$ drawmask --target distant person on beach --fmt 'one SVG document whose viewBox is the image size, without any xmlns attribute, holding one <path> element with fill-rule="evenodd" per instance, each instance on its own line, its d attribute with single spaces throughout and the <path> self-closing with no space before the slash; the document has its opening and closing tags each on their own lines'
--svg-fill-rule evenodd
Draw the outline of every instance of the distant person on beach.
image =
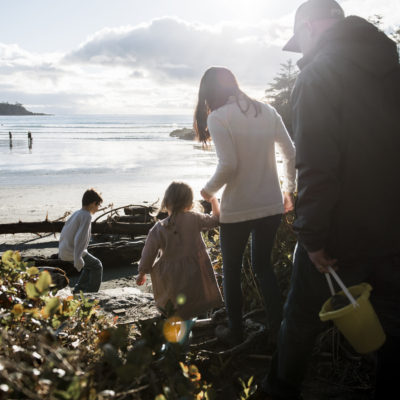
<svg viewBox="0 0 400 400">
<path fill-rule="evenodd" d="M 28 131 L 28 146 L 30 150 L 32 147 L 32 136 L 30 131 Z"/>
<path fill-rule="evenodd" d="M 9 146 L 11 149 L 13 145 L 12 144 L 12 134 L 13 133 L 9 132 Z"/>
<path fill-rule="evenodd" d="M 183 320 L 187 321 L 211 309 L 222 306 L 222 299 L 201 232 L 217 227 L 219 220 L 219 203 L 216 197 L 209 198 L 212 208 L 212 215 L 193 211 L 193 192 L 190 186 L 182 182 L 172 182 L 166 190 L 161 206 L 161 211 L 168 211 L 168 217 L 156 223 L 149 233 L 140 259 L 136 283 L 142 286 L 146 280 L 146 274 L 150 274 L 155 302 L 162 311 L 170 301 L 176 310 L 176 315 Z"/>
<path fill-rule="evenodd" d="M 59 259 L 66 261 L 73 261 L 75 268 L 81 272 L 80 276 L 73 290 L 73 293 L 86 292 L 98 292 L 102 281 L 103 267 L 100 260 L 88 253 L 87 248 L 90 240 L 92 215 L 98 211 L 103 200 L 99 194 L 93 189 L 88 189 L 84 194 L 82 200 L 82 208 L 72 214 L 65 224 L 61 232 L 59 243 Z"/>
<path fill-rule="evenodd" d="M 210 200 L 225 185 L 221 200 L 220 239 L 223 262 L 225 303 L 229 319 L 229 327 L 217 326 L 216 333 L 218 338 L 230 345 L 243 341 L 241 276 L 242 258 L 250 235 L 252 263 L 265 303 L 270 332 L 270 341 L 273 345 L 282 317 L 282 300 L 276 277 L 271 264 L 271 253 L 276 233 L 281 221 L 282 214 L 293 209 L 292 193 L 295 188 L 295 149 L 281 118 L 273 107 L 250 98 L 240 89 L 234 75 L 229 69 L 221 67 L 211 67 L 204 74 L 201 80 L 194 120 L 194 126 L 199 140 L 206 144 L 212 137 L 218 157 L 218 164 L 214 174 L 201 191 L 204 200 Z M 282 193 L 278 175 L 275 154 L 276 147 L 282 156 L 284 177 Z"/>
<path fill-rule="evenodd" d="M 303 57 L 298 63 L 300 70 L 292 95 L 293 127 L 297 151 L 296 164 L 298 171 L 298 199 L 296 205 L 296 219 L 293 226 L 299 238 L 295 252 L 291 284 L 279 335 L 277 352 L 272 359 L 271 369 L 263 388 L 271 399 L 300 399 L 302 383 L 317 337 L 327 326 L 321 322 L 318 315 L 322 305 L 331 295 L 324 275 L 333 264 L 347 287 L 367 281 L 373 287 L 371 301 L 386 333 L 386 342 L 377 353 L 377 379 L 374 399 L 388 399 L 396 397 L 400 375 L 400 224 L 398 176 L 400 169 L 400 74 L 399 55 L 395 43 L 372 24 L 357 16 L 346 17 L 340 5 L 335 0 L 309 0 L 300 5 L 295 14 L 294 34 L 283 50 L 302 53 Z"/>
</svg>

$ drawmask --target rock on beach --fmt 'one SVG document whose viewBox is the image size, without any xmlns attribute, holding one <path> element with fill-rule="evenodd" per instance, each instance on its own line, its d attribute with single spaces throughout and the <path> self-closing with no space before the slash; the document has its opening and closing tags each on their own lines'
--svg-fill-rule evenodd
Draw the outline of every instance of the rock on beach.
<svg viewBox="0 0 400 400">
<path fill-rule="evenodd" d="M 195 140 L 195 131 L 192 129 L 187 128 L 183 128 L 181 129 L 177 129 L 171 132 L 170 135 L 172 137 L 176 137 L 180 139 L 187 140 Z"/>
</svg>

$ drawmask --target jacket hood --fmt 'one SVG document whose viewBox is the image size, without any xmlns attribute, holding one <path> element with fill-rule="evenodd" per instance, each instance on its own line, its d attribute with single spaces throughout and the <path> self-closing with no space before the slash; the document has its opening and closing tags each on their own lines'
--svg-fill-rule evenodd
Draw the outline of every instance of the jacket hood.
<svg viewBox="0 0 400 400">
<path fill-rule="evenodd" d="M 355 16 L 350 16 L 339 22 L 321 36 L 320 40 L 313 53 L 299 61 L 299 66 L 301 67 L 309 62 L 319 54 L 328 54 L 333 57 L 338 58 L 344 58 L 355 64 L 360 68 L 369 72 L 377 76 L 382 76 L 386 74 L 399 66 L 399 55 L 397 49 L 396 43 L 370 23 L 362 18 Z"/>
</svg>

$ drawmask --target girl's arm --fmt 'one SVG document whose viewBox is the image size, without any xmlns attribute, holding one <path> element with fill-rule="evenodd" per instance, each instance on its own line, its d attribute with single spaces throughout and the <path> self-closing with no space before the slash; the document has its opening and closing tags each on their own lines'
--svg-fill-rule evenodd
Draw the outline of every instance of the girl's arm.
<svg viewBox="0 0 400 400">
<path fill-rule="evenodd" d="M 219 225 L 220 207 L 219 202 L 217 198 L 213 196 L 209 196 L 203 189 L 201 193 L 202 193 L 204 199 L 210 202 L 212 207 L 212 215 L 204 213 L 196 213 L 198 219 L 200 230 L 209 230 L 218 226 Z"/>
<path fill-rule="evenodd" d="M 144 273 L 139 273 L 136 279 L 136 284 L 140 286 L 144 284 L 146 281 L 146 274 Z"/>
<path fill-rule="evenodd" d="M 160 248 L 158 237 L 158 230 L 156 224 L 149 232 L 144 246 L 139 264 L 138 271 L 138 275 L 135 282 L 139 285 L 143 285 L 146 280 L 146 273 L 150 273 L 157 255 Z"/>
</svg>

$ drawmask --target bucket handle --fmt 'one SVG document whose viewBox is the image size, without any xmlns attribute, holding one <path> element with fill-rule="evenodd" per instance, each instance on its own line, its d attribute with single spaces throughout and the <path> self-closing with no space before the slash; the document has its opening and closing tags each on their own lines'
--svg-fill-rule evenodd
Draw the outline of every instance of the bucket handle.
<svg viewBox="0 0 400 400">
<path fill-rule="evenodd" d="M 332 296 L 335 295 L 335 290 L 334 290 L 331 278 L 329 274 L 330 273 L 334 278 L 349 300 L 353 306 L 355 308 L 359 306 L 358 302 L 357 302 L 349 291 L 344 284 L 340 278 L 337 274 L 332 268 L 332 267 L 328 266 L 329 273 L 325 273 L 325 276 L 327 280 Z"/>
</svg>

